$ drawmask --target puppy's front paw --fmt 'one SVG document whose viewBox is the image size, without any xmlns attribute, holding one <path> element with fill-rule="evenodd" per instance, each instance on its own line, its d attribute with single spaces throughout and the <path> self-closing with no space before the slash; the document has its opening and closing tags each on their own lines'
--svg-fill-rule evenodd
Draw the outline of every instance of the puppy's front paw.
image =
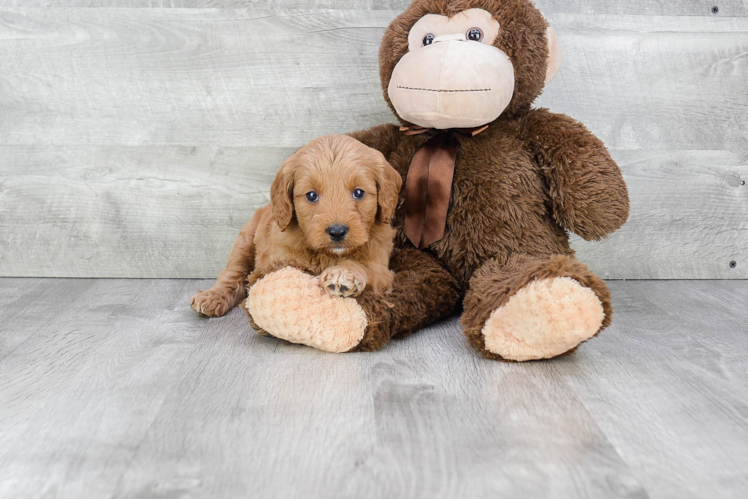
<svg viewBox="0 0 748 500">
<path fill-rule="evenodd" d="M 343 267 L 332 267 L 325 270 L 320 276 L 320 286 L 328 292 L 331 296 L 348 297 L 355 297 L 361 294 L 366 286 L 366 280 L 365 276 Z"/>
<path fill-rule="evenodd" d="M 202 291 L 192 297 L 190 304 L 193 310 L 204 316 L 217 317 L 225 315 L 234 305 L 234 294 L 232 291 L 220 288 L 211 288 L 205 291 Z"/>
</svg>

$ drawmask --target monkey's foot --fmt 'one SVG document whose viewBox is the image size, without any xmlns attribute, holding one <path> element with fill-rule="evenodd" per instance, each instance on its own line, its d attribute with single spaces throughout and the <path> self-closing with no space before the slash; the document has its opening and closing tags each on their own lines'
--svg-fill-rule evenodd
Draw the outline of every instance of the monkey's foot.
<svg viewBox="0 0 748 500">
<path fill-rule="evenodd" d="M 338 353 L 349 351 L 357 347 L 363 338 L 367 325 L 366 313 L 353 298 L 333 297 L 320 287 L 318 278 L 290 266 L 264 276 L 251 287 L 245 305 L 256 325 L 273 336 L 294 343 L 303 344 L 324 351 Z"/>
<path fill-rule="evenodd" d="M 583 286 L 577 281 L 567 276 L 533 281 L 522 288 L 502 306 L 493 311 L 482 330 L 486 350 L 507 360 L 522 361 L 552 358 L 575 349 L 578 345 L 592 337 L 601 329 L 605 316 L 602 304 L 593 290 Z"/>
</svg>

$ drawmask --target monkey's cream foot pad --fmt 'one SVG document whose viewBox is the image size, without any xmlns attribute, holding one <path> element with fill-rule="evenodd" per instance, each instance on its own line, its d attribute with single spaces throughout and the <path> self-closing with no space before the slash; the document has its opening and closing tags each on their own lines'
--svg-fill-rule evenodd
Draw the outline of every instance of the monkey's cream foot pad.
<svg viewBox="0 0 748 500">
<path fill-rule="evenodd" d="M 570 351 L 596 334 L 601 327 L 604 317 L 602 305 L 593 290 L 582 286 L 576 280 L 566 277 L 533 281 L 513 295 L 507 303 L 493 312 L 482 330 L 486 349 L 509 360 L 520 361 L 551 358 Z"/>
<path fill-rule="evenodd" d="M 338 353 L 349 351 L 357 346 L 362 340 L 367 324 L 366 314 L 355 300 L 350 298 L 333 297 L 320 287 L 318 277 L 300 271 L 290 266 L 267 275 L 253 285 L 249 292 L 246 307 L 259 327 L 276 337 L 294 343 L 303 344 L 324 351 Z"/>
</svg>

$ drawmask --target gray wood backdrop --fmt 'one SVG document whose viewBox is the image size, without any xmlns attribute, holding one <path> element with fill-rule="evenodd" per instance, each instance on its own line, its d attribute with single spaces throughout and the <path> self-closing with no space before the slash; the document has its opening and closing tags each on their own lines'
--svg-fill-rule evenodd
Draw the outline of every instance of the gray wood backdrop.
<svg viewBox="0 0 748 500">
<path fill-rule="evenodd" d="M 350 131 L 394 120 L 381 97 L 376 52 L 385 27 L 409 2 L 405 0 L 0 0 L 0 276 L 199 278 L 216 276 L 241 225 L 268 199 L 268 187 L 281 160 L 306 141 L 323 134 Z M 631 192 L 632 214 L 627 226 L 604 243 L 574 242 L 580 257 L 606 278 L 748 278 L 748 32 L 748 0 L 538 0 L 538 5 L 558 30 L 566 64 L 537 103 L 579 119 L 603 139 L 622 168 Z"/>
</svg>

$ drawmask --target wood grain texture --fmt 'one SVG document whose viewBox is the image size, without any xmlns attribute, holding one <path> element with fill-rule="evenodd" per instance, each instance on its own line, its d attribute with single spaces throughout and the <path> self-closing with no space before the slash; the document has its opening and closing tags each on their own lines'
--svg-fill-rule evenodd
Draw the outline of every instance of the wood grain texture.
<svg viewBox="0 0 748 500">
<path fill-rule="evenodd" d="M 748 317 L 745 306 L 748 301 L 748 282 L 701 281 L 688 283 L 675 282 L 628 281 L 610 283 L 614 299 L 614 328 L 606 341 L 591 342 L 580 350 L 577 360 L 565 360 L 557 366 L 560 374 L 570 367 L 576 374 L 567 380 L 614 447 L 636 473 L 636 477 L 651 497 L 744 497 L 748 491 L 748 472 L 744 466 L 748 453 L 748 386 L 746 321 Z M 705 465 L 716 461 L 720 466 L 714 469 Z"/>
<path fill-rule="evenodd" d="M 0 236 L 0 275 L 94 277 L 214 277 L 223 266 L 239 230 L 257 208 L 269 203 L 269 187 L 282 160 L 292 153 L 293 149 L 251 148 L 127 147 L 0 147 L 7 175 L 0 179 L 0 226 L 5 229 Z"/>
<path fill-rule="evenodd" d="M 378 79 L 377 51 L 380 36 L 392 17 L 390 11 L 301 11 L 182 9 L 101 9 L 42 9 L 3 12 L 0 22 L 6 38 L 0 50 L 4 78 L 0 82 L 0 103 L 8 119 L 0 122 L 0 135 L 4 144 L 107 145 L 204 145 L 268 147 L 299 147 L 310 139 L 326 133 L 351 131 L 389 121 L 393 118 L 382 97 Z"/>
<path fill-rule="evenodd" d="M 291 0 L 272 2 L 129 2 L 130 8 L 109 8 L 107 2 L 17 3 L 7 0 L 0 11 L 0 237 L 0 276 L 214 277 L 220 269 L 238 229 L 267 198 L 267 187 L 284 156 L 321 133 L 344 132 L 394 120 L 381 97 L 376 53 L 383 30 L 403 6 L 401 1 L 368 1 L 360 6 L 347 0 L 299 4 Z M 539 4 L 559 31 L 566 65 L 538 103 L 581 120 L 612 149 L 630 185 L 633 204 L 631 222 L 605 244 L 574 243 L 582 260 L 609 278 L 747 278 L 746 195 L 748 126 L 748 95 L 744 90 L 748 66 L 748 19 L 740 14 L 745 2 L 726 2 L 718 15 L 693 16 L 709 5 L 699 1 L 576 2 L 549 0 Z M 212 7 L 208 8 L 137 8 L 148 7 Z"/>
<path fill-rule="evenodd" d="M 58 8 L 62 7 L 91 8 L 113 7 L 128 8 L 262 8 L 268 7 L 280 9 L 346 9 L 389 10 L 402 11 L 410 4 L 412 0 L 0 0 L 0 8 L 22 7 L 27 8 Z M 626 2 L 615 0 L 534 0 L 534 4 L 545 13 L 615 14 L 638 15 L 705 16 L 712 15 L 726 17 L 748 15 L 748 6 L 744 0 L 633 0 Z M 712 10 L 716 5 L 719 9 L 716 13 Z"/>
<path fill-rule="evenodd" d="M 221 270 L 239 230 L 255 209 L 269 202 L 269 187 L 279 164 L 293 150 L 282 148 L 96 147 L 55 147 L 0 146 L 0 155 L 5 158 L 7 175 L 0 182 L 0 228 L 0 275 L 10 276 L 211 278 Z M 702 278 L 748 279 L 748 187 L 740 183 L 748 178 L 747 155 L 727 152 L 695 151 L 670 152 L 648 151 L 613 151 L 613 156 L 620 164 L 632 195 L 631 220 L 607 241 L 590 243 L 575 237 L 572 241 L 580 259 L 606 278 L 647 279 Z"/>
<path fill-rule="evenodd" d="M 612 149 L 632 150 L 723 150 L 744 151 L 748 132 L 748 98 L 743 83 L 748 72 L 748 18 L 725 18 L 621 16 L 589 16 L 560 14 L 551 17 L 551 24 L 558 29 L 565 62 L 558 76 L 547 88 L 538 103 L 556 112 L 566 113 L 584 123 Z"/>
<path fill-rule="evenodd" d="M 613 157 L 620 165 L 629 189 L 631 205 L 629 222 L 603 243 L 587 242 L 576 236 L 572 236 L 572 245 L 580 259 L 606 279 L 748 279 L 748 186 L 748 153 L 720 151 L 613 151 Z"/>
<path fill-rule="evenodd" d="M 748 392 L 746 323 L 747 281 L 610 282 L 616 314 L 612 327 L 579 349 L 575 355 L 546 363 L 508 364 L 482 359 L 466 345 L 455 317 L 374 353 L 335 355 L 254 335 L 239 309 L 215 321 L 198 318 L 186 305 L 193 290 L 210 285 L 205 281 L 1 279 L 0 288 L 0 446 L 0 497 L 742 497 L 748 489 L 748 423 L 745 403 Z"/>
<path fill-rule="evenodd" d="M 378 76 L 377 51 L 382 32 L 397 12 L 349 10 L 296 11 L 187 9 L 100 9 L 5 10 L 0 20 L 4 42 L 0 49 L 0 104 L 6 117 L 0 123 L 1 142 L 11 145 L 198 145 L 244 147 L 297 147 L 318 135 L 351 131 L 394 120 L 382 97 Z M 748 65 L 748 18 L 723 18 L 557 14 L 550 19 L 559 30 L 566 65 L 538 103 L 582 120 L 612 149 L 684 150 L 689 149 L 737 150 L 744 147 L 748 125 L 748 104 L 744 86 Z"/>
</svg>

